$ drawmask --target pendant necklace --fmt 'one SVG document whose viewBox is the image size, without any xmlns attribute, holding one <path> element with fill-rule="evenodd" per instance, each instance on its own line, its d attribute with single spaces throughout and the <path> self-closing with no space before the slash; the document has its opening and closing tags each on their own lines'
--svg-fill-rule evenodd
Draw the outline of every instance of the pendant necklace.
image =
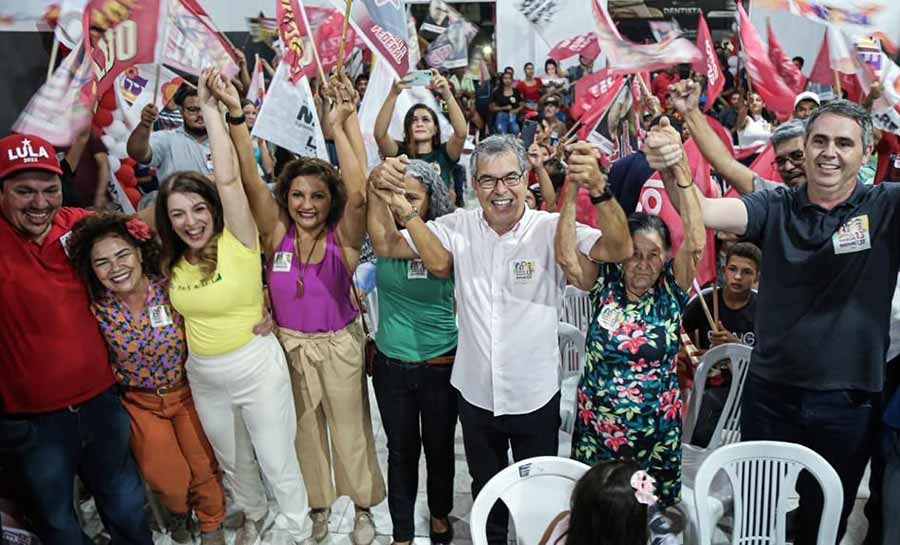
<svg viewBox="0 0 900 545">
<path fill-rule="evenodd" d="M 304 295 L 304 277 L 306 269 L 308 268 L 311 257 L 324 230 L 324 229 L 317 234 L 309 251 L 306 257 L 305 263 L 301 262 L 299 267 L 297 285 L 297 297 L 300 298 Z M 295 251 L 299 259 L 301 255 L 299 239 L 299 228 L 295 226 L 295 237 L 294 241 Z"/>
</svg>

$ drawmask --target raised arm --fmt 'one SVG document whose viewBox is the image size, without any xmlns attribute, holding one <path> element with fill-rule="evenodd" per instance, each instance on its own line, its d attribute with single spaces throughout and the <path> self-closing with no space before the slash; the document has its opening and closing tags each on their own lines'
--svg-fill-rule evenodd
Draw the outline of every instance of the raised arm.
<svg viewBox="0 0 900 545">
<path fill-rule="evenodd" d="M 348 252 L 358 253 L 361 248 L 366 229 L 366 173 L 362 158 L 357 156 L 352 145 L 349 130 L 359 131 L 358 124 L 351 122 L 349 118 L 355 114 L 355 106 L 352 99 L 352 87 L 347 87 L 335 78 L 332 82 L 335 99 L 327 122 L 332 126 L 341 175 L 345 188 L 347 198 L 342 216 L 338 226 L 341 243 Z M 354 266 L 355 262 L 347 265 Z"/>
<path fill-rule="evenodd" d="M 367 224 L 374 251 L 377 256 L 389 258 L 411 259 L 417 257 L 399 231 L 388 203 L 392 202 L 393 196 L 400 193 L 391 189 L 393 187 L 402 187 L 405 170 L 408 159 L 404 154 L 398 157 L 388 158 L 371 172 L 369 179 L 369 196 L 367 211 Z"/>
<path fill-rule="evenodd" d="M 544 164 L 546 157 L 546 150 L 540 145 L 535 143 L 530 146 L 528 150 L 528 168 L 534 172 L 538 180 L 541 192 L 542 199 L 546 205 L 546 210 L 550 212 L 558 212 L 557 195 Z"/>
<path fill-rule="evenodd" d="M 280 239 L 277 230 L 280 223 L 287 224 L 287 218 L 281 218 L 282 213 L 274 198 L 264 181 L 260 178 L 252 147 L 252 140 L 246 122 L 231 126 L 230 137 L 236 151 L 240 172 L 240 183 L 251 213 L 264 243 L 264 251 L 269 252 Z M 241 117 L 243 114 L 238 93 L 231 82 L 224 82 L 222 86 L 213 86 L 209 90 L 215 98 L 223 103 L 232 117 Z M 216 176 L 218 184 L 219 173 L 217 169 Z M 260 142 L 260 146 L 264 146 L 265 142 Z"/>
<path fill-rule="evenodd" d="M 149 138 L 152 127 L 159 114 L 155 104 L 148 104 L 142 109 L 140 122 L 130 135 L 128 139 L 126 148 L 129 156 L 137 162 L 141 164 L 145 164 L 150 162 L 152 158 L 152 150 L 149 143 Z"/>
<path fill-rule="evenodd" d="M 593 262 L 578 251 L 577 246 L 575 211 L 575 204 L 577 197 L 577 186 L 572 182 L 569 190 L 564 194 L 555 236 L 554 248 L 556 261 L 563 270 L 568 280 L 574 285 L 580 289 L 587 291 L 591 289 L 596 280 L 599 270 L 598 264 Z"/>
<path fill-rule="evenodd" d="M 216 88 L 218 93 L 225 93 L 226 82 L 218 71 L 203 70 L 198 81 L 198 93 L 201 103 L 202 113 L 207 130 L 215 178 L 215 183 L 222 203 L 226 227 L 246 248 L 258 249 L 258 231 L 248 203 L 248 199 L 242 187 L 238 164 L 223 118 L 218 108 L 218 100 L 209 88 Z"/>
<path fill-rule="evenodd" d="M 447 105 L 449 120 L 453 128 L 453 133 L 447 142 L 446 147 L 447 153 L 451 160 L 458 161 L 461 155 L 466 140 L 467 130 L 467 123 L 464 115 L 455 97 L 454 97 L 449 84 L 445 77 L 435 73 L 432 82 L 432 88 L 440 93 Z"/>
<path fill-rule="evenodd" d="M 704 113 L 699 109 L 700 86 L 689 80 L 683 80 L 671 87 L 670 95 L 676 110 L 683 115 L 687 127 L 691 136 L 701 153 L 737 192 L 741 194 L 747 194 L 753 192 L 753 182 L 755 174 L 747 167 L 736 160 L 709 124 Z M 673 161 L 666 166 L 674 166 Z"/>
<path fill-rule="evenodd" d="M 570 152 L 569 163 L 569 174 L 570 186 L 566 192 L 566 198 L 577 198 L 577 184 L 589 190 L 592 199 L 602 198 L 602 202 L 594 204 L 598 225 L 602 230 L 603 235 L 591 249 L 589 257 L 594 261 L 618 263 L 629 259 L 633 254 L 633 247 L 625 213 L 617 201 L 608 191 L 606 177 L 600 170 L 598 161 L 590 144 L 580 142 L 568 146 Z"/>
<path fill-rule="evenodd" d="M 393 82 L 389 93 L 376 118 L 374 129 L 374 136 L 383 157 L 393 157 L 397 155 L 399 151 L 397 144 L 388 133 L 397 100 L 402 90 L 406 88 L 402 80 Z"/>
</svg>

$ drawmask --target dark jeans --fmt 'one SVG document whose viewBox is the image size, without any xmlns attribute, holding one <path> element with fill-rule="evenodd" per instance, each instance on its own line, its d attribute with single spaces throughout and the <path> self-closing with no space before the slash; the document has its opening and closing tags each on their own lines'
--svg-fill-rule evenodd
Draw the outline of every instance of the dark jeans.
<svg viewBox="0 0 900 545">
<path fill-rule="evenodd" d="M 558 452 L 558 434 L 560 423 L 560 394 L 556 393 L 547 404 L 529 414 L 494 416 L 493 413 L 470 404 L 460 394 L 458 398 L 460 422 L 462 426 L 465 452 L 472 481 L 472 494 L 474 499 L 488 481 L 496 474 L 509 465 L 507 450 L 511 447 L 514 460 L 518 461 L 538 456 L 556 456 Z M 493 508 L 488 519 L 486 533 L 489 545 L 506 545 L 509 513 L 505 505 L 500 501 Z"/>
<path fill-rule="evenodd" d="M 900 456 L 900 434 L 894 429 L 879 421 L 878 445 L 871 457 L 869 486 L 870 494 L 864 512 L 868 522 L 868 529 L 863 545 L 877 545 L 888 544 L 895 545 L 900 543 L 900 520 L 897 515 L 900 511 Z M 884 389 L 881 399 L 883 408 L 891 400 L 900 385 L 900 356 L 886 364 Z"/>
<path fill-rule="evenodd" d="M 741 413 L 742 441 L 769 440 L 797 443 L 806 446 L 821 455 L 835 470 L 842 481 L 844 497 L 837 542 L 844 536 L 848 517 L 855 503 L 857 491 L 868 460 L 874 449 L 878 427 L 880 394 L 848 390 L 814 391 L 772 383 L 750 373 L 744 388 Z M 796 519 L 797 534 L 795 545 L 815 545 L 823 502 L 822 489 L 811 475 L 804 471 L 798 477 L 797 488 L 800 498 Z"/>
<path fill-rule="evenodd" d="M 12 475 L 18 476 L 26 511 L 34 518 L 36 532 L 44 545 L 69 545 L 93 543 L 82 531 L 73 509 L 74 493 L 73 486 L 76 473 L 94 496 L 103 524 L 110 534 L 114 545 L 152 545 L 152 538 L 144 512 L 145 499 L 144 486 L 129 448 L 130 421 L 114 388 L 110 388 L 97 396 L 77 406 L 49 413 L 16 417 L 0 416 L 0 456 Z"/>
<path fill-rule="evenodd" d="M 900 430 L 889 429 L 885 432 L 886 440 L 885 464 L 881 499 L 882 519 L 882 545 L 895 545 L 900 543 Z"/>
<path fill-rule="evenodd" d="M 392 521 L 394 541 L 411 541 L 414 537 L 414 509 L 418 486 L 420 450 L 424 449 L 427 467 L 427 496 L 430 515 L 439 518 L 447 517 L 452 509 L 455 469 L 454 444 L 457 416 L 456 393 L 449 383 L 453 365 L 436 365 L 404 362 L 390 358 L 378 351 L 373 374 L 373 385 L 387 439 L 388 455 L 388 503 Z"/>
</svg>

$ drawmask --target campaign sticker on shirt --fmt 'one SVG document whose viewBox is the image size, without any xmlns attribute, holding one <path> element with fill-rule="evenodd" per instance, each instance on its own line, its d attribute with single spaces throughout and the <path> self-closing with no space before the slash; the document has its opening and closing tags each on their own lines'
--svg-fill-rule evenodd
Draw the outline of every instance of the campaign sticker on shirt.
<svg viewBox="0 0 900 545">
<path fill-rule="evenodd" d="M 152 327 L 156 328 L 171 325 L 173 323 L 171 315 L 166 304 L 149 307 L 149 316 Z"/>
<path fill-rule="evenodd" d="M 835 254 L 840 254 L 851 253 L 871 249 L 868 214 L 848 219 L 832 237 Z"/>
<path fill-rule="evenodd" d="M 213 165 L 212 157 L 211 153 L 207 153 L 206 156 L 206 165 L 209 171 L 211 172 L 214 170 Z"/>
<path fill-rule="evenodd" d="M 68 240 L 72 235 L 72 231 L 68 231 L 59 238 L 59 241 L 67 257 L 70 257 L 68 245 Z"/>
<path fill-rule="evenodd" d="M 407 276 L 407 280 L 427 279 L 427 271 L 424 265 L 424 262 L 420 259 L 414 259 L 409 261 Z"/>
<path fill-rule="evenodd" d="M 512 262 L 512 274 L 513 282 L 518 284 L 529 283 L 534 281 L 536 277 L 536 260 L 520 260 Z"/>
<path fill-rule="evenodd" d="M 516 98 L 514 96 L 510 96 L 509 99 L 510 104 L 515 104 L 516 102 Z"/>
<path fill-rule="evenodd" d="M 608 331 L 612 331 L 618 329 L 624 318 L 624 312 L 620 309 L 616 303 L 612 302 L 604 306 L 599 312 L 597 320 L 599 325 Z"/>
<path fill-rule="evenodd" d="M 275 252 L 273 260 L 273 272 L 289 272 L 291 268 L 293 253 L 291 252 Z"/>
</svg>

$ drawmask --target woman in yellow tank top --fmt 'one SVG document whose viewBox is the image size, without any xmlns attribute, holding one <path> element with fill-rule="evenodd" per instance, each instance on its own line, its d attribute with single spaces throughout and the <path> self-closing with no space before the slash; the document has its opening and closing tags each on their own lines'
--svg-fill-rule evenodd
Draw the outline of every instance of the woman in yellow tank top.
<svg viewBox="0 0 900 545">
<path fill-rule="evenodd" d="M 215 184 L 196 172 L 177 172 L 164 181 L 157 200 L 157 224 L 163 248 L 162 265 L 171 282 L 170 297 L 173 305 L 185 320 L 189 355 L 186 366 L 198 414 L 245 521 L 235 540 L 235 545 L 256 545 L 267 515 L 267 499 L 260 476 L 260 469 L 272 488 L 280 511 L 287 518 L 292 539 L 299 544 L 303 539 L 301 528 L 308 513 L 308 502 L 294 448 L 296 419 L 289 374 L 283 350 L 274 335 L 256 336 L 252 330 L 263 314 L 262 274 L 258 231 L 245 196 L 228 132 L 210 88 L 224 89 L 225 83 L 217 71 L 203 71 L 197 87 L 213 160 Z M 243 116 L 228 118 L 234 126 L 244 122 Z"/>
</svg>

